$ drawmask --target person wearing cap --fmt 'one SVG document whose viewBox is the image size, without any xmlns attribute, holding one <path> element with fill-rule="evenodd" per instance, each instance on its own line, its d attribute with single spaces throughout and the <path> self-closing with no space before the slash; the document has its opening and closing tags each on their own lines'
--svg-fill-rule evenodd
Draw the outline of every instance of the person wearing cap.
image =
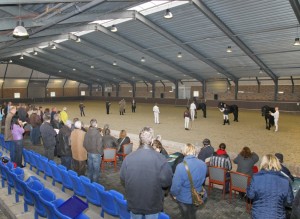
<svg viewBox="0 0 300 219">
<path fill-rule="evenodd" d="M 56 143 L 56 137 L 57 133 L 54 129 L 50 123 L 51 116 L 49 113 L 45 113 L 44 116 L 44 121 L 42 125 L 40 127 L 40 131 L 43 143 L 44 149 L 45 153 L 44 151 L 45 157 L 46 157 L 50 160 L 53 160 L 54 158 L 54 151 Z"/>
<path fill-rule="evenodd" d="M 71 169 L 72 151 L 71 153 L 70 137 L 71 133 L 72 121 L 68 120 L 67 120 L 65 125 L 64 125 L 59 129 L 58 138 L 57 136 L 58 141 L 57 148 L 57 154 L 60 158 L 61 160 L 61 164 L 67 168 L 68 170 Z"/>
<path fill-rule="evenodd" d="M 79 106 L 81 117 L 84 116 L 85 118 L 85 112 L 84 111 L 85 105 L 81 102 L 79 105 Z"/>
<path fill-rule="evenodd" d="M 63 109 L 60 113 L 60 114 L 61 121 L 64 125 L 68 119 L 68 115 L 66 111 L 67 111 L 67 107 L 63 107 Z"/>
<path fill-rule="evenodd" d="M 289 177 L 292 182 L 294 181 L 294 178 L 291 173 L 289 169 L 283 165 L 283 154 L 279 153 L 275 153 L 275 155 L 279 161 L 281 166 L 281 172 L 285 175 Z"/>
<path fill-rule="evenodd" d="M 206 138 L 206 139 L 203 140 L 203 145 L 204 145 L 201 149 L 198 155 L 198 159 L 202 160 L 202 161 L 206 162 L 206 159 L 211 157 L 212 156 L 214 152 L 214 148 L 211 145 L 210 140 Z"/>
<path fill-rule="evenodd" d="M 275 128 L 275 132 L 279 131 L 278 130 L 278 126 L 279 114 L 279 107 L 276 106 L 275 108 L 275 112 L 274 113 L 270 112 L 270 116 L 271 114 L 274 118 Z"/>
<path fill-rule="evenodd" d="M 79 120 L 74 123 L 75 129 L 71 132 L 70 141 L 72 154 L 73 170 L 79 175 L 85 175 L 86 169 L 87 152 L 83 145 L 84 139 L 86 133 L 80 128 L 82 128 L 82 124 Z"/>
</svg>

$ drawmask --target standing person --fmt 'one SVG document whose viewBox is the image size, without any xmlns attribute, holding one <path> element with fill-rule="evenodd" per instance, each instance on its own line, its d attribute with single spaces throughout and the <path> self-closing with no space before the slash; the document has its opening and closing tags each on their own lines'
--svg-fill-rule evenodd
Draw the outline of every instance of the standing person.
<svg viewBox="0 0 300 219">
<path fill-rule="evenodd" d="M 106 101 L 106 113 L 109 114 L 110 110 L 110 105 L 111 105 L 110 101 Z"/>
<path fill-rule="evenodd" d="M 15 153 L 14 151 L 15 156 L 14 161 L 17 165 L 19 167 L 23 167 L 22 162 L 23 144 L 23 134 L 25 131 L 23 127 L 22 121 L 18 118 L 20 117 L 15 115 L 12 119 L 11 124 L 12 131 L 11 129 L 11 131 L 13 136 L 13 140 L 15 147 Z"/>
<path fill-rule="evenodd" d="M 166 188 L 170 186 L 172 181 L 172 171 L 171 167 L 164 156 L 156 152 L 151 145 L 154 138 L 154 132 L 152 128 L 148 127 L 144 127 L 139 134 L 140 144 L 138 149 L 127 156 L 122 163 L 120 174 L 121 181 L 124 183 L 128 206 L 131 215 L 131 219 L 142 219 L 143 215 L 147 219 L 157 219 L 159 214 L 163 209 L 163 200 L 164 194 L 162 188 Z"/>
<path fill-rule="evenodd" d="M 274 118 L 275 128 L 275 132 L 279 131 L 278 130 L 278 126 L 279 114 L 279 107 L 275 107 L 275 112 L 274 113 L 270 112 L 270 113 Z"/>
<path fill-rule="evenodd" d="M 193 101 L 190 105 L 190 110 L 191 120 L 194 121 L 195 117 L 195 113 L 197 108 L 196 107 L 195 101 Z"/>
<path fill-rule="evenodd" d="M 214 153 L 214 149 L 211 145 L 211 144 L 210 140 L 206 138 L 206 139 L 203 140 L 203 145 L 204 145 L 201 149 L 198 155 L 198 159 L 202 160 L 202 161 L 206 162 L 206 159 L 210 158 L 213 154 Z"/>
<path fill-rule="evenodd" d="M 189 122 L 191 118 L 190 111 L 189 113 L 189 109 L 187 106 L 186 109 L 184 112 L 184 119 L 185 123 L 184 127 L 185 125 L 185 130 L 189 130 Z"/>
<path fill-rule="evenodd" d="M 253 172 L 253 166 L 257 163 L 259 159 L 258 155 L 254 152 L 251 152 L 250 148 L 248 147 L 244 147 L 240 153 L 238 155 L 233 161 L 236 165 L 237 163 L 237 172 L 243 173 L 251 176 L 252 178 Z"/>
<path fill-rule="evenodd" d="M 196 219 L 196 214 L 197 208 L 194 206 L 192 201 L 191 186 L 185 165 L 187 165 L 192 177 L 193 185 L 199 194 L 203 189 L 202 185 L 205 181 L 206 177 L 207 168 L 206 164 L 202 161 L 196 158 L 196 147 L 192 144 L 188 143 L 183 147 L 182 152 L 184 156 L 183 162 L 179 163 L 177 166 L 173 177 L 172 184 L 170 191 L 172 195 L 176 198 L 177 203 L 178 203 L 182 218 L 187 219 Z"/>
<path fill-rule="evenodd" d="M 226 104 L 224 103 L 223 107 L 218 109 L 223 113 L 223 125 L 225 125 L 225 123 L 229 123 L 227 124 L 230 125 L 229 118 L 228 114 L 229 116 L 229 111 Z"/>
<path fill-rule="evenodd" d="M 251 213 L 253 219 L 258 219 L 263 218 L 267 219 L 280 218 L 285 219 L 286 217 L 285 206 L 292 204 L 294 198 L 293 194 L 292 187 L 287 177 L 283 176 L 281 172 L 280 173 L 281 167 L 279 161 L 274 155 L 268 154 L 264 156 L 263 155 L 260 167 L 261 170 L 257 173 L 253 175 L 250 185 L 247 189 L 247 194 L 248 198 L 252 199 L 252 206 Z"/>
<path fill-rule="evenodd" d="M 120 115 L 124 115 L 125 106 L 124 101 L 124 100 L 123 98 L 120 102 L 119 100 L 119 109 Z"/>
<path fill-rule="evenodd" d="M 160 111 L 158 106 L 156 102 L 153 108 L 154 116 L 154 120 L 155 124 L 159 124 L 160 122 L 159 121 L 159 117 Z"/>
<path fill-rule="evenodd" d="M 51 123 L 52 121 L 54 116 L 57 112 L 57 108 L 56 107 L 52 107 L 51 112 Z M 45 111 L 44 113 L 46 113 Z"/>
<path fill-rule="evenodd" d="M 59 130 L 58 137 L 57 154 L 60 158 L 61 160 L 61 164 L 67 168 L 68 170 L 71 169 L 71 165 L 72 155 L 71 149 L 70 140 L 72 121 L 68 120 L 67 120 L 65 125 L 62 126 Z"/>
<path fill-rule="evenodd" d="M 40 129 L 41 123 L 42 125 L 41 119 L 39 115 L 37 115 L 37 110 L 38 109 L 34 108 L 29 118 L 30 123 L 32 127 L 32 128 L 30 132 L 30 138 L 33 145 L 39 145 L 40 143 L 40 135 L 41 137 Z"/>
<path fill-rule="evenodd" d="M 62 123 L 65 124 L 68 119 L 67 108 L 68 107 L 63 107 L 63 109 L 60 113 L 60 118 Z"/>
<path fill-rule="evenodd" d="M 20 120 L 23 122 L 25 122 L 27 118 L 27 116 L 26 105 L 23 103 L 21 103 L 17 111 L 17 115 L 18 115 Z"/>
<path fill-rule="evenodd" d="M 53 120 L 52 119 L 51 124 L 54 130 L 58 133 L 61 128 L 64 124 L 62 124 L 61 120 L 60 122 L 60 117 L 58 113 L 56 113 L 55 115 L 54 113 Z M 57 148 L 59 143 L 58 134 L 56 137 L 56 143 L 54 152 L 54 156 L 57 156 Z"/>
<path fill-rule="evenodd" d="M 73 168 L 75 172 L 77 172 L 78 175 L 85 175 L 86 169 L 87 152 L 83 145 L 84 139 L 86 133 L 80 128 L 82 128 L 82 124 L 81 121 L 76 121 L 74 125 L 76 127 L 75 128 L 71 133 L 70 139 L 71 145 L 72 154 L 73 162 Z"/>
<path fill-rule="evenodd" d="M 90 122 L 90 126 L 84 138 L 84 140 L 83 145 L 86 150 L 88 154 L 88 173 L 87 175 L 91 182 L 99 182 L 100 174 L 100 166 L 102 158 L 103 152 L 103 148 L 102 137 L 99 132 L 97 126 L 98 128 L 97 120 L 93 118 Z"/>
<path fill-rule="evenodd" d="M 54 151 L 56 143 L 56 137 L 57 133 L 51 125 L 50 123 L 51 117 L 52 116 L 48 113 L 45 113 L 44 116 L 44 121 L 42 125 L 40 126 L 40 130 L 44 147 L 44 151 L 45 157 L 46 157 L 50 160 L 53 160 L 54 158 Z"/>
<path fill-rule="evenodd" d="M 82 116 L 80 117 L 85 116 L 85 112 L 84 111 L 85 105 L 82 103 L 79 104 L 80 114 Z"/>
<path fill-rule="evenodd" d="M 16 107 L 14 106 L 10 106 L 10 110 L 6 116 L 5 123 L 5 130 L 4 135 L 5 141 L 12 141 L 13 139 L 13 137 L 11 131 L 11 122 L 12 118 L 16 113 Z"/>
<path fill-rule="evenodd" d="M 135 114 L 136 107 L 136 103 L 135 99 L 132 99 L 131 106 L 133 114 L 134 112 Z"/>
</svg>

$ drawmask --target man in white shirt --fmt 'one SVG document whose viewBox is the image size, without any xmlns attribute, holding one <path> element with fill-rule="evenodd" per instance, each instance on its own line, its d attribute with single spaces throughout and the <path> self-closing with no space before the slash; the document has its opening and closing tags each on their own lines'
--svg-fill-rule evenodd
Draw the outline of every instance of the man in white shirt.
<svg viewBox="0 0 300 219">
<path fill-rule="evenodd" d="M 191 120 L 194 121 L 195 117 L 196 105 L 194 100 L 190 105 L 190 108 Z"/>
<path fill-rule="evenodd" d="M 155 124 L 159 124 L 159 113 L 160 113 L 158 105 L 157 107 L 157 102 L 153 108 L 154 116 L 154 120 Z"/>
<path fill-rule="evenodd" d="M 275 107 L 275 113 L 270 112 L 270 113 L 274 118 L 275 128 L 275 132 L 279 131 L 278 130 L 278 126 L 279 114 L 279 107 Z"/>
</svg>

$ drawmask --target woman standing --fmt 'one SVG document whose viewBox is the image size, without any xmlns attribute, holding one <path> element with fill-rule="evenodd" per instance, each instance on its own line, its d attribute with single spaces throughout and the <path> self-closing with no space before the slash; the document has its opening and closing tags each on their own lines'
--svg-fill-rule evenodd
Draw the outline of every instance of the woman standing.
<svg viewBox="0 0 300 219">
<path fill-rule="evenodd" d="M 14 116 L 12 119 L 11 124 L 11 131 L 13 136 L 13 140 L 15 147 L 15 160 L 14 160 L 18 167 L 23 167 L 22 162 L 23 143 L 23 134 L 25 131 L 23 127 L 22 121 L 20 120 L 18 116 Z"/>
<path fill-rule="evenodd" d="M 173 175 L 172 185 L 170 191 L 172 196 L 176 199 L 180 209 L 181 213 L 181 218 L 188 219 L 196 219 L 196 211 L 197 209 L 192 203 L 191 185 L 188 176 L 186 168 L 184 163 L 185 161 L 191 174 L 194 186 L 198 193 L 202 191 L 202 185 L 205 180 L 206 176 L 207 168 L 206 164 L 201 160 L 197 159 L 196 154 L 196 147 L 192 144 L 188 143 L 183 147 L 182 152 L 185 157 L 183 162 L 177 165 L 174 176 Z"/>
<path fill-rule="evenodd" d="M 237 172 L 243 173 L 251 176 L 252 178 L 253 172 L 253 166 L 258 162 L 259 158 L 257 154 L 251 151 L 249 147 L 244 147 L 240 153 L 238 155 L 233 161 L 236 165 L 237 163 Z"/>
<path fill-rule="evenodd" d="M 294 198 L 291 185 L 289 182 L 288 178 L 281 174 L 281 168 L 279 160 L 273 155 L 269 154 L 263 156 L 259 172 L 253 176 L 250 186 L 247 189 L 247 194 L 248 198 L 252 199 L 253 203 L 252 208 L 252 219 L 258 219 L 262 218 L 267 219 L 286 219 L 285 206 L 287 205 L 291 205 Z"/>
</svg>

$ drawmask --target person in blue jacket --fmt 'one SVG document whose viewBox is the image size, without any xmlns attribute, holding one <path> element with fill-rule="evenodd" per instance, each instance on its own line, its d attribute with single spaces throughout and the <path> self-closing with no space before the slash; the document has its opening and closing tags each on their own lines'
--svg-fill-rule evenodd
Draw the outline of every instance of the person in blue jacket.
<svg viewBox="0 0 300 219">
<path fill-rule="evenodd" d="M 254 174 L 250 184 L 247 190 L 247 195 L 249 199 L 252 199 L 252 219 L 285 219 L 286 217 L 285 206 L 291 205 L 294 198 L 291 185 L 287 177 L 281 173 L 281 166 L 279 161 L 274 155 L 268 154 L 263 156 L 260 167 L 261 170 L 256 174 Z"/>
<path fill-rule="evenodd" d="M 191 185 L 189 180 L 188 175 L 183 162 L 177 165 L 173 178 L 172 185 L 170 191 L 172 196 L 177 200 L 181 214 L 183 219 L 196 219 L 196 212 L 197 208 L 192 204 Z M 202 192 L 202 185 L 206 179 L 207 165 L 201 160 L 196 157 L 196 147 L 192 144 L 188 143 L 183 147 L 182 152 L 184 156 L 184 160 L 187 164 L 192 176 L 193 183 L 195 188 L 198 192 Z"/>
</svg>

